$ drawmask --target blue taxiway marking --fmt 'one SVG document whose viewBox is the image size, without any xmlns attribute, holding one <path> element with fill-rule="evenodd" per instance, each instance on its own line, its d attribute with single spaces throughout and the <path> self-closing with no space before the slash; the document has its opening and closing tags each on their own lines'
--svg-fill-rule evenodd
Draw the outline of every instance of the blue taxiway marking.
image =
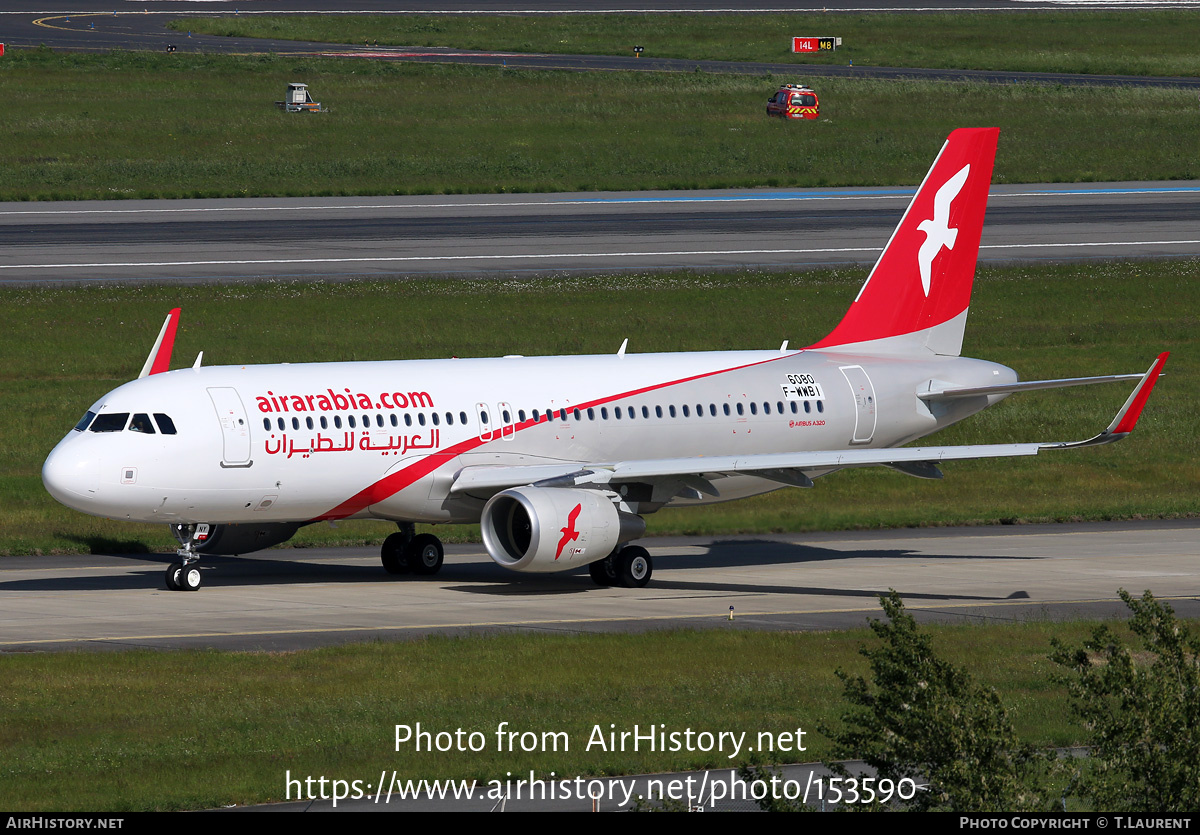
<svg viewBox="0 0 1200 835">
<path fill-rule="evenodd" d="M 756 191 L 737 194 L 715 195 L 685 195 L 606 198 L 602 197 L 574 199 L 570 202 L 581 204 L 653 203 L 676 202 L 724 202 L 823 199 L 840 199 L 874 197 L 902 197 L 914 195 L 916 188 L 897 188 L 868 190 L 842 189 L 827 191 Z M 1164 186 L 1139 188 L 1088 188 L 1046 189 L 1032 188 L 1013 193 L 992 193 L 991 198 L 1037 195 L 1137 194 L 1200 193 L 1200 187 L 1186 186 Z"/>
</svg>

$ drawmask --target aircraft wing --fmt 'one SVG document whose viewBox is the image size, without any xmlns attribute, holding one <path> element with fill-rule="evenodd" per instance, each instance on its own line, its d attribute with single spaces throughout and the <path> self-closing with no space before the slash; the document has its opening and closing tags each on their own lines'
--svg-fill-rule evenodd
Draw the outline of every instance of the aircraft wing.
<svg viewBox="0 0 1200 835">
<path fill-rule="evenodd" d="M 1133 430 L 1169 354 L 1163 353 L 1155 360 L 1107 428 L 1089 440 L 1066 442 L 826 450 L 740 455 L 650 459 L 601 463 L 571 463 L 517 466 L 485 465 L 462 468 L 457 474 L 450 493 L 489 493 L 524 485 L 544 487 L 600 487 L 622 483 L 676 479 L 681 487 L 714 496 L 720 495 L 711 482 L 714 476 L 751 475 L 799 487 L 813 486 L 809 472 L 819 474 L 841 468 L 886 466 L 921 478 L 941 478 L 935 464 L 946 461 L 1035 455 L 1044 450 L 1076 448 L 1106 444 L 1121 440 Z"/>
</svg>

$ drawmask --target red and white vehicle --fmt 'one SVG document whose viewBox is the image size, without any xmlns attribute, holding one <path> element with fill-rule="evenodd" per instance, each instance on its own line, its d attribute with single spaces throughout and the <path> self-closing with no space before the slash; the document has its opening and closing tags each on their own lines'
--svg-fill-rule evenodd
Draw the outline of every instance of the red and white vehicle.
<svg viewBox="0 0 1200 835">
<path fill-rule="evenodd" d="M 785 84 L 768 100 L 766 112 L 768 116 L 776 116 L 787 119 L 817 119 L 819 115 L 819 102 L 817 94 L 810 88 L 804 85 Z"/>
<path fill-rule="evenodd" d="M 1144 374 L 1021 382 L 1007 366 L 960 356 L 998 132 L 997 128 L 957 130 L 950 136 L 849 310 L 831 333 L 808 348 L 686 353 L 596 355 L 208 367 L 167 370 L 179 311 L 171 312 L 139 378 L 101 397 L 49 455 L 41 476 L 54 498 L 87 514 L 170 525 L 180 540 L 179 559 L 166 573 L 169 588 L 191 590 L 201 585 L 200 555 L 246 553 L 287 540 L 302 526 L 321 520 L 386 519 L 400 527 L 382 546 L 382 563 L 389 572 L 435 573 L 442 564 L 442 543 L 430 534 L 415 535 L 414 523 L 481 523 L 486 549 L 496 563 L 517 571 L 550 572 L 586 567 L 601 585 L 644 586 L 653 571 L 647 550 L 627 544 L 644 534 L 644 516 L 668 505 L 705 505 L 793 486 L 809 489 L 817 479 L 845 468 L 879 466 L 920 478 L 939 478 L 942 461 L 1036 454 L 1118 441 L 1132 431 L 1168 355 L 1162 353 Z M 904 446 L 1019 392 L 1119 380 L 1140 381 L 1107 429 L 1085 441 L 961 446 Z"/>
</svg>

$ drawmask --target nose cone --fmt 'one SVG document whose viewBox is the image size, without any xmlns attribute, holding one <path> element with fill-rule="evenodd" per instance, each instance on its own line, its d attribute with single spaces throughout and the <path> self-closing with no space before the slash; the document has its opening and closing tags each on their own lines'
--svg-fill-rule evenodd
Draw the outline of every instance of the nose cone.
<svg viewBox="0 0 1200 835">
<path fill-rule="evenodd" d="M 79 450 L 71 448 L 72 444 L 60 444 L 48 457 L 42 469 L 42 480 L 47 491 L 59 502 L 69 507 L 86 511 L 90 502 L 95 500 L 99 486 L 99 462 L 93 455 L 80 454 Z"/>
</svg>

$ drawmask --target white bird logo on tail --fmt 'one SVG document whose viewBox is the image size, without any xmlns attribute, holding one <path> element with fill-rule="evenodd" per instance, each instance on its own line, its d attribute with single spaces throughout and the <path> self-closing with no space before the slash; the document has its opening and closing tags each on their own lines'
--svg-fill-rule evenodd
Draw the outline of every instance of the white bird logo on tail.
<svg viewBox="0 0 1200 835">
<path fill-rule="evenodd" d="M 971 167 L 968 163 L 939 188 L 934 198 L 934 217 L 918 224 L 918 229 L 926 233 L 926 239 L 921 245 L 918 252 L 918 263 L 925 296 L 929 296 L 932 262 L 943 246 L 952 250 L 959 230 L 948 226 L 951 205 L 965 183 Z"/>
</svg>

